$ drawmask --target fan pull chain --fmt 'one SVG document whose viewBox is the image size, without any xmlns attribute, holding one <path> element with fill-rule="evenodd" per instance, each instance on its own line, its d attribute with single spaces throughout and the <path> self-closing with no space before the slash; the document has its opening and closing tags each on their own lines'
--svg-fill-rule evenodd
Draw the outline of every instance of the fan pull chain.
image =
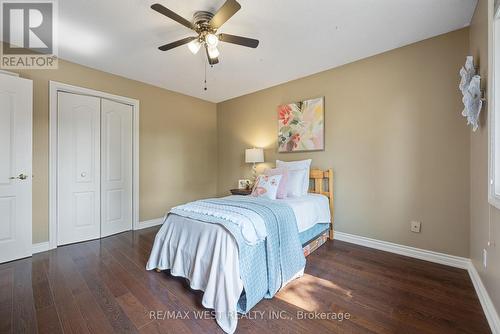
<svg viewBox="0 0 500 334">
<path fill-rule="evenodd" d="M 204 73 L 205 71 L 204 76 L 205 74 L 204 81 L 204 91 L 207 91 L 207 79 L 206 81 L 207 75 L 206 62 L 204 62 Z"/>
</svg>

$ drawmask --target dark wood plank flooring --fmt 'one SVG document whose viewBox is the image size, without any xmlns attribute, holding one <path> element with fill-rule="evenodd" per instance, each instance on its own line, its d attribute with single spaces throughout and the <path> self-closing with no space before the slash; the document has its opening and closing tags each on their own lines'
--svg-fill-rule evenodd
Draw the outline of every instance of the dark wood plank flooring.
<svg viewBox="0 0 500 334">
<path fill-rule="evenodd" d="M 144 268 L 158 227 L 133 232 L 129 232 L 98 240 L 66 246 L 25 259 L 0 265 L 0 333 L 223 333 L 209 314 L 195 313 L 203 310 L 200 291 L 191 291 L 184 279 L 172 277 L 167 273 L 148 272 Z M 326 244 L 308 258 L 305 276 L 289 285 L 274 298 L 260 302 L 249 316 L 239 320 L 237 333 L 464 333 L 491 333 L 472 284 L 466 271 L 370 249 L 335 240 Z M 339 315 L 350 318 L 339 321 Z M 187 314 L 191 319 L 182 319 Z"/>
</svg>

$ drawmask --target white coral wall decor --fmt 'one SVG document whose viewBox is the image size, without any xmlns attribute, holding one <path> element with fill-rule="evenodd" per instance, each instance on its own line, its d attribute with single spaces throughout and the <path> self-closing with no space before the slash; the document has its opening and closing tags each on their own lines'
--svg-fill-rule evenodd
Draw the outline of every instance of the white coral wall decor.
<svg viewBox="0 0 500 334">
<path fill-rule="evenodd" d="M 464 94 L 463 101 L 465 108 L 461 115 L 467 117 L 467 124 L 472 125 L 474 133 L 478 128 L 479 117 L 483 102 L 481 94 L 482 95 L 480 87 L 480 76 L 474 75 L 470 83 L 466 93 Z"/>
<path fill-rule="evenodd" d="M 461 90 L 462 94 L 465 94 L 472 78 L 476 73 L 473 61 L 473 57 L 472 56 L 468 56 L 467 58 L 466 56 L 466 62 L 464 66 L 465 67 L 462 67 L 460 71 L 461 81 L 459 85 L 459 89 Z"/>
<path fill-rule="evenodd" d="M 481 77 L 476 74 L 473 61 L 473 57 L 467 56 L 466 63 L 460 70 L 461 82 L 460 80 L 459 88 L 463 95 L 462 101 L 464 105 L 464 109 L 462 115 L 467 118 L 468 125 L 472 125 L 473 131 L 477 130 L 479 126 L 479 117 L 483 102 L 481 89 L 480 85 L 481 81 Z"/>
</svg>

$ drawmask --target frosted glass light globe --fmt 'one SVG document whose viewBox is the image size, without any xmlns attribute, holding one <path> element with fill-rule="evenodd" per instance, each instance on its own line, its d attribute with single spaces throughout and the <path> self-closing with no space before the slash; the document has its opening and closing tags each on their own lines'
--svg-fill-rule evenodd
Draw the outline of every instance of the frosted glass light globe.
<svg viewBox="0 0 500 334">
<path fill-rule="evenodd" d="M 201 46 L 201 43 L 196 39 L 192 41 L 187 45 L 189 49 L 193 54 L 197 54 Z"/>
<path fill-rule="evenodd" d="M 218 57 L 219 56 L 219 52 L 217 48 L 215 47 L 208 47 L 208 54 L 211 59 L 214 59 Z"/>
<path fill-rule="evenodd" d="M 219 41 L 218 37 L 216 35 L 212 34 L 207 34 L 205 37 L 205 41 L 209 47 L 216 47 Z"/>
</svg>

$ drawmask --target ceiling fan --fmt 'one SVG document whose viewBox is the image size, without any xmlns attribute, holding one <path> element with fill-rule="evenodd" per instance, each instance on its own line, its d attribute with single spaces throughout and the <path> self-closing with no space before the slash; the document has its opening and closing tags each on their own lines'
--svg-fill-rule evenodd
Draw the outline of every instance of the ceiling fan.
<svg viewBox="0 0 500 334">
<path fill-rule="evenodd" d="M 187 44 L 190 51 L 195 55 L 203 46 L 206 52 L 209 64 L 213 65 L 218 63 L 219 51 L 217 47 L 219 41 L 235 44 L 252 48 L 256 48 L 259 44 L 259 40 L 228 34 L 217 34 L 217 30 L 239 10 L 241 9 L 241 5 L 236 0 L 227 0 L 223 5 L 215 14 L 207 11 L 198 11 L 194 13 L 192 22 L 182 17 L 160 4 L 156 3 L 151 6 L 152 9 L 193 30 L 197 33 L 197 36 L 187 37 L 182 39 L 159 47 L 160 50 L 165 51 L 175 48 L 182 45 Z"/>
</svg>

